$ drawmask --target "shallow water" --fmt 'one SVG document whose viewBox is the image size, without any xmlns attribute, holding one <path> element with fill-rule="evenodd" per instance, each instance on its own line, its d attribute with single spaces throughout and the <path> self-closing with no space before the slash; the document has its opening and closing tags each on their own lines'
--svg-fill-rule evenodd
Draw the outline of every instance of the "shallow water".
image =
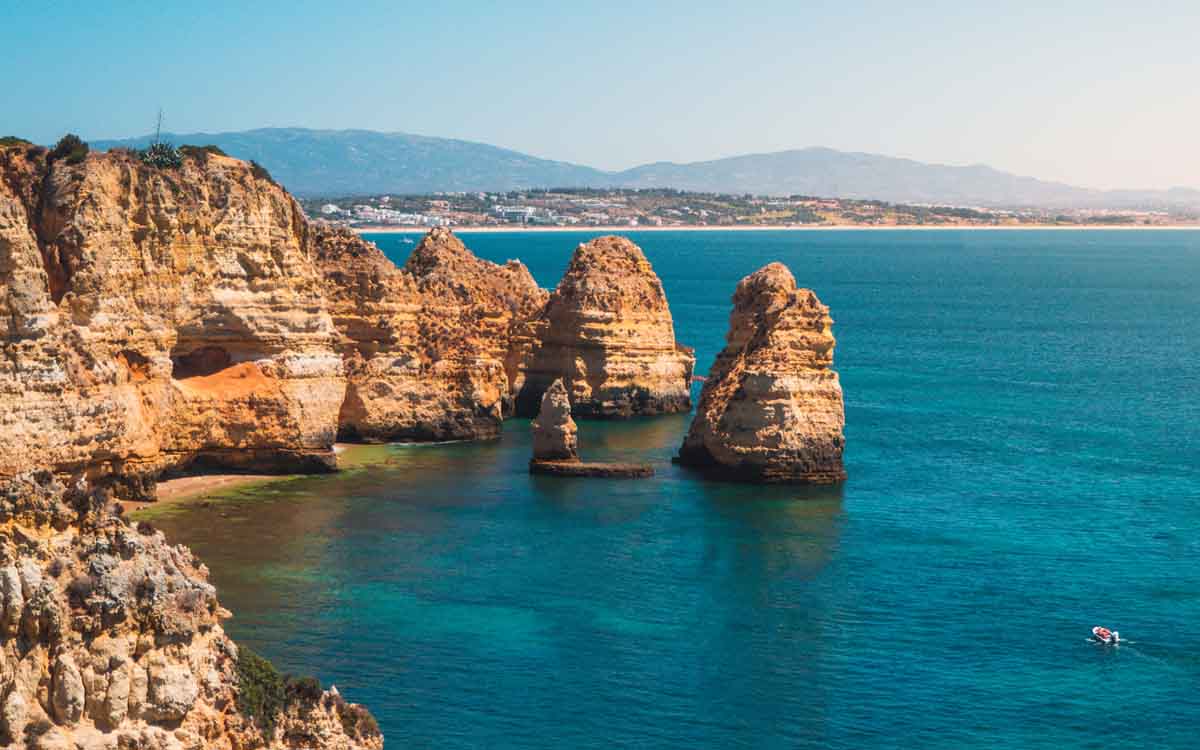
<svg viewBox="0 0 1200 750">
<path fill-rule="evenodd" d="M 375 711 L 392 747 L 1071 747 L 1195 746 L 1200 726 L 1200 588 L 1200 325 L 1200 232 L 840 232 L 633 233 L 664 281 L 682 342 L 696 347 L 701 373 L 721 346 L 735 281 L 771 260 L 782 260 L 832 308 L 847 414 L 847 483 L 839 489 L 766 488 L 706 482 L 668 463 L 687 427 L 687 416 L 581 425 L 581 449 L 588 457 L 653 461 L 659 475 L 643 482 L 530 477 L 528 421 L 507 422 L 502 442 L 366 449 L 352 471 L 236 492 L 208 509 L 195 503 L 158 513 L 157 524 L 202 555 L 234 617 L 227 629 L 289 671 L 315 674 Z M 495 260 L 522 258 L 544 286 L 555 284 L 582 234 L 463 235 L 476 254 Z M 1086 642 L 1092 624 L 1113 626 L 1136 643 L 1112 649 Z M 389 234 L 374 239 L 399 262 L 413 248 Z"/>
</svg>

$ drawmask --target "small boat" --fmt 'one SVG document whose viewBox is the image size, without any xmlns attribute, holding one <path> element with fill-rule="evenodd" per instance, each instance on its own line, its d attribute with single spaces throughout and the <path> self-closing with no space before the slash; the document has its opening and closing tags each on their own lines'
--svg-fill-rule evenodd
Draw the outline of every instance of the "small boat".
<svg viewBox="0 0 1200 750">
<path fill-rule="evenodd" d="M 1106 644 L 1115 644 L 1120 641 L 1119 632 L 1115 631 L 1099 626 L 1092 627 L 1092 635 L 1098 642 Z"/>
<path fill-rule="evenodd" d="M 413 242 L 415 241 L 410 238 L 405 237 L 405 238 L 401 239 L 404 244 L 416 244 Z"/>
</svg>

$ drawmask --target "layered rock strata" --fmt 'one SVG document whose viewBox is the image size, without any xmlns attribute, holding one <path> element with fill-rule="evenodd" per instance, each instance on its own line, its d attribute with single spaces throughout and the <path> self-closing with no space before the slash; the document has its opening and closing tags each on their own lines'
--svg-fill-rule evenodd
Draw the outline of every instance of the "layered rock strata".
<svg viewBox="0 0 1200 750">
<path fill-rule="evenodd" d="M 533 443 L 533 457 L 530 463 L 530 473 L 578 477 L 617 478 L 648 477 L 653 475 L 652 466 L 645 464 L 582 462 L 578 454 L 577 427 L 571 416 L 571 404 L 563 382 L 560 378 L 553 383 L 543 396 L 538 416 L 531 424 Z"/>
<path fill-rule="evenodd" d="M 384 742 L 370 713 L 313 683 L 287 689 L 275 704 L 262 703 L 265 684 L 251 683 L 262 675 L 240 668 L 239 649 L 225 634 L 219 621 L 230 614 L 221 608 L 205 569 L 185 547 L 168 545 L 161 534 L 143 525 L 134 527 L 109 511 L 106 494 L 66 488 L 48 474 L 19 476 L 0 486 L 0 737 L 7 747 L 148 750 L 281 748 L 378 749 Z M 270 705 L 269 715 L 250 716 L 246 707 Z"/>
<path fill-rule="evenodd" d="M 537 418 L 531 424 L 533 443 L 533 460 L 578 461 L 577 427 L 571 416 L 571 406 L 564 383 L 560 379 L 555 381 L 543 396 Z"/>
<path fill-rule="evenodd" d="M 695 359 L 691 349 L 676 344 L 673 323 L 663 286 L 639 247 L 624 237 L 605 236 L 577 247 L 565 275 L 539 314 L 528 326 L 524 340 L 516 340 L 513 353 L 523 361 L 509 368 L 523 373 L 523 378 L 513 384 L 517 394 L 517 414 L 533 416 L 544 392 L 557 379 L 562 378 L 570 395 L 575 417 L 623 417 L 680 412 L 690 409 L 690 382 Z"/>
<path fill-rule="evenodd" d="M 829 311 L 811 290 L 798 288 L 790 271 L 780 263 L 773 263 L 741 280 L 735 293 L 726 344 L 708 374 L 692 424 L 679 453 L 678 462 L 707 469 L 722 477 L 751 481 L 832 483 L 843 481 L 844 415 L 842 392 L 836 372 L 832 368 L 835 342 Z"/>
<path fill-rule="evenodd" d="M 157 477 L 203 470 L 306 472 L 334 469 L 333 439 L 371 441 L 495 438 L 518 398 L 533 399 L 532 414 L 548 383 L 561 376 L 585 416 L 647 414 L 686 408 L 691 355 L 676 345 L 662 286 L 637 247 L 625 240 L 607 237 L 580 248 L 554 296 L 539 288 L 519 261 L 499 265 L 475 258 L 449 230 L 433 230 L 399 269 L 379 249 L 350 233 L 307 222 L 296 202 L 258 169 L 224 156 L 187 154 L 180 169 L 154 169 L 129 153 L 90 154 L 82 163 L 48 162 L 44 148 L 0 147 L 0 430 L 0 478 L 40 467 L 113 487 L 124 498 L 152 499 Z"/>
<path fill-rule="evenodd" d="M 203 163 L 188 159 L 179 170 L 155 170 L 126 155 L 91 156 L 81 165 L 47 164 L 42 152 L 0 149 L 0 348 L 0 423 L 6 438 L 0 449 L 0 476 L 39 466 L 127 482 L 133 495 L 144 490 L 143 479 L 197 461 L 269 472 L 332 468 L 330 447 L 344 390 L 341 358 L 334 349 L 336 335 L 305 238 L 305 222 L 297 204 L 279 188 L 255 176 L 244 163 L 214 155 Z"/>
</svg>

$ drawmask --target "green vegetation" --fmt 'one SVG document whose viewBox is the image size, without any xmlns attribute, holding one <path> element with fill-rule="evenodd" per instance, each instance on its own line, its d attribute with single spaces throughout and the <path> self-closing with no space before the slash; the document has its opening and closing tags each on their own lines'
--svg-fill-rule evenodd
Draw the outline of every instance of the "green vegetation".
<svg viewBox="0 0 1200 750">
<path fill-rule="evenodd" d="M 181 146 L 177 149 L 182 156 L 193 159 L 201 163 L 206 163 L 210 155 L 226 156 L 226 153 L 218 146 L 209 144 L 204 146 L 186 145 Z"/>
<path fill-rule="evenodd" d="M 239 712 L 251 719 L 267 736 L 273 732 L 278 715 L 290 705 L 309 706 L 322 698 L 323 690 L 320 681 L 313 676 L 294 678 L 288 675 L 281 675 L 269 661 L 245 646 L 239 646 L 237 669 L 238 676 L 237 705 Z M 362 720 L 356 719 L 355 724 L 359 725 Z"/>
<path fill-rule="evenodd" d="M 16 146 L 27 147 L 34 145 L 30 141 L 14 136 L 4 136 L 0 138 L 0 148 L 18 147 Z"/>
<path fill-rule="evenodd" d="M 267 181 L 274 185 L 277 184 L 272 177 L 266 168 L 252 159 L 250 162 L 252 175 L 257 179 L 262 179 Z"/>
<path fill-rule="evenodd" d="M 277 715 L 282 711 L 287 702 L 286 680 L 269 661 L 255 653 L 247 647 L 239 647 L 237 667 L 238 679 L 237 705 L 239 712 L 251 719 L 268 735 L 273 731 Z"/>
<path fill-rule="evenodd" d="M 361 706 L 342 702 L 339 706 L 339 716 L 344 732 L 351 737 L 367 737 L 377 735 L 381 732 L 377 722 L 369 711 Z"/>
<path fill-rule="evenodd" d="M 179 150 L 170 144 L 163 142 L 157 142 L 152 144 L 140 153 L 140 157 L 143 163 L 153 167 L 160 168 L 176 169 L 182 166 L 182 157 Z"/>
<path fill-rule="evenodd" d="M 58 141 L 47 157 L 51 162 L 63 159 L 69 165 L 82 163 L 89 152 L 89 145 L 76 135 L 69 133 Z"/>
</svg>

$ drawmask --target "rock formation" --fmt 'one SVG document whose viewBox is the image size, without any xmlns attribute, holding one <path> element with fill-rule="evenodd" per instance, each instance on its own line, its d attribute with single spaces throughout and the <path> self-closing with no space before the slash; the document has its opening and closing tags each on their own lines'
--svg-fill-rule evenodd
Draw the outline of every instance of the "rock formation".
<svg viewBox="0 0 1200 750">
<path fill-rule="evenodd" d="M 431 231 L 401 270 L 375 246 L 346 231 L 308 222 L 296 202 L 259 169 L 222 155 L 190 152 L 179 169 L 154 169 L 127 152 L 93 153 L 80 163 L 48 162 L 44 148 L 0 147 L 0 424 L 0 477 L 42 468 L 109 486 L 123 498 L 152 499 L 160 476 L 210 469 L 283 473 L 333 470 L 333 439 L 372 441 L 494 438 L 521 398 L 531 416 L 548 384 L 564 377 L 578 416 L 625 416 L 687 409 L 692 356 L 676 343 L 662 286 L 636 245 L 618 238 L 602 238 L 580 248 L 554 295 L 540 289 L 520 262 L 498 265 L 477 258 L 446 228 Z"/>
<path fill-rule="evenodd" d="M 746 277 L 737 285 L 726 343 L 705 380 L 697 411 L 677 459 L 683 464 L 706 468 L 721 476 L 751 481 L 832 483 L 843 480 L 844 414 L 842 392 L 836 372 L 832 368 L 835 340 L 828 310 L 810 289 L 798 289 L 791 273 L 782 264 L 773 263 Z"/>
<path fill-rule="evenodd" d="M 437 363 L 448 383 L 457 384 L 444 390 L 469 394 L 467 401 L 474 409 L 481 437 L 497 436 L 501 419 L 513 414 L 511 377 L 516 377 L 506 367 L 514 337 L 545 305 L 549 293 L 539 288 L 527 268 L 518 261 L 510 260 L 502 266 L 477 258 L 447 228 L 435 228 L 417 245 L 403 268 L 412 275 L 424 301 L 420 328 L 430 360 Z"/>
<path fill-rule="evenodd" d="M 687 411 L 691 407 L 689 386 L 695 358 L 690 349 L 676 344 L 673 323 L 662 285 L 639 247 L 624 237 L 606 236 L 578 246 L 565 275 L 539 315 L 530 323 L 524 342 L 517 340 L 513 352 L 524 361 L 510 370 L 523 372 L 523 377 L 514 379 L 518 414 L 533 416 L 545 391 L 555 379 L 562 378 L 570 395 L 575 417 L 623 417 Z"/>
<path fill-rule="evenodd" d="M 258 472 L 332 469 L 331 443 L 344 390 L 341 358 L 334 349 L 336 334 L 306 242 L 305 223 L 298 205 L 278 187 L 254 175 L 245 163 L 214 155 L 201 162 L 189 158 L 179 170 L 156 170 L 125 154 L 93 155 L 79 165 L 47 164 L 43 151 L 0 148 L 0 310 L 0 421 L 6 438 L 0 446 L 0 476 L 42 466 L 124 483 L 130 496 L 147 493 L 146 478 L 199 461 L 236 468 L 251 465 Z"/>
<path fill-rule="evenodd" d="M 543 396 L 538 416 L 531 424 L 533 443 L 533 456 L 529 467 L 531 473 L 576 477 L 617 478 L 649 477 L 653 475 L 653 468 L 648 464 L 584 462 L 580 460 L 577 448 L 577 428 L 571 416 L 571 404 L 562 380 L 558 379 L 548 388 Z"/>
<path fill-rule="evenodd" d="M 571 416 L 571 406 L 564 383 L 560 379 L 555 381 L 544 394 L 538 415 L 531 425 L 533 440 L 533 460 L 568 461 L 578 461 L 577 438 L 577 427 Z"/>
<path fill-rule="evenodd" d="M 186 548 L 167 544 L 161 533 L 140 524 L 135 528 L 108 510 L 106 494 L 68 489 L 48 474 L 18 476 L 0 488 L 0 739 L 9 747 L 132 750 L 282 748 L 378 749 L 384 742 L 370 713 L 312 682 L 286 683 L 254 656 L 241 651 L 225 634 L 219 621 L 230 614 L 219 606 L 205 569 Z"/>
</svg>

